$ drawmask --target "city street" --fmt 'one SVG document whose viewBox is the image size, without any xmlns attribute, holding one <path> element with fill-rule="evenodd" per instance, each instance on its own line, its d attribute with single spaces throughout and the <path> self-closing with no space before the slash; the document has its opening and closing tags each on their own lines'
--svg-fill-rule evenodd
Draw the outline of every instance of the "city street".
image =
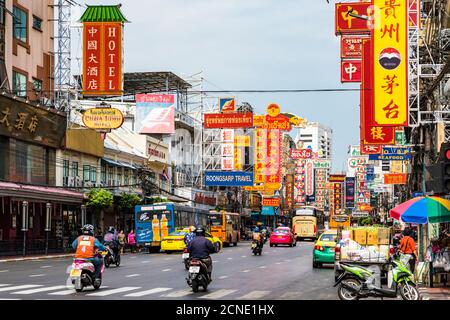
<svg viewBox="0 0 450 320">
<path fill-rule="evenodd" d="M 50 299 L 54 300 L 107 299 L 179 299 L 183 300 L 206 299 L 230 299 L 234 300 L 249 299 L 253 300 L 268 299 L 307 299 L 322 300 L 337 299 L 336 289 L 332 287 L 333 283 L 333 265 L 320 269 L 313 269 L 311 259 L 313 242 L 298 242 L 296 247 L 270 247 L 265 245 L 262 256 L 251 256 L 250 242 L 240 242 L 237 247 L 224 248 L 220 253 L 213 255 L 213 280 L 206 292 L 193 293 L 185 280 L 186 272 L 182 263 L 181 253 L 137 254 L 127 254 L 122 256 L 122 263 L 120 267 L 112 267 L 105 269 L 103 285 L 98 292 L 89 287 L 80 294 L 66 286 L 67 275 L 66 271 L 72 260 L 68 258 L 0 263 L 0 299 Z"/>
</svg>

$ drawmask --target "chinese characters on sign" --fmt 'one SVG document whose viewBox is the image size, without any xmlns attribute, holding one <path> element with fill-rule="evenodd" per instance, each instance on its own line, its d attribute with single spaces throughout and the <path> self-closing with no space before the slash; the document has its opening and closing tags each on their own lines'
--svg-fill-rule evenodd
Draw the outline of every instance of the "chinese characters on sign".
<svg viewBox="0 0 450 320">
<path fill-rule="evenodd" d="M 406 184 L 406 174 L 400 173 L 398 174 L 384 174 L 384 184 Z"/>
<path fill-rule="evenodd" d="M 370 21 L 350 16 L 348 13 L 351 9 L 354 14 L 357 14 L 363 16 L 371 16 L 371 2 L 356 2 L 354 3 L 336 3 L 335 8 L 335 31 L 336 35 L 341 34 L 365 34 L 370 32 Z"/>
<path fill-rule="evenodd" d="M 362 64 L 361 60 L 342 60 L 341 63 L 341 81 L 342 83 L 351 82 L 361 82 L 362 68 Z"/>
<path fill-rule="evenodd" d="M 278 207 L 280 204 L 280 199 L 278 198 L 263 198 L 262 206 L 269 206 Z"/>
<path fill-rule="evenodd" d="M 360 36 L 342 36 L 341 39 L 341 58 L 352 58 L 361 59 L 362 57 L 362 44 L 363 38 Z"/>
</svg>

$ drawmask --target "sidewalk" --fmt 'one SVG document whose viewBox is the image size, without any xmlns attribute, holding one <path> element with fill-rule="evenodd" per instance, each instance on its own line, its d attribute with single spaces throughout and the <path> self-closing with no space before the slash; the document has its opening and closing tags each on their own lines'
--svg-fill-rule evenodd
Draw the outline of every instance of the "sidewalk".
<svg viewBox="0 0 450 320">
<path fill-rule="evenodd" d="M 70 254 L 58 254 L 38 255 L 33 255 L 22 257 L 15 256 L 11 257 L 0 257 L 0 263 L 5 262 L 15 262 L 20 261 L 37 260 L 48 259 L 59 258 L 72 257 L 75 255 L 72 253 Z"/>
<path fill-rule="evenodd" d="M 420 294 L 422 298 L 422 300 L 450 300 L 450 287 L 446 286 L 448 287 L 436 287 L 438 288 L 420 287 L 418 289 Z"/>
</svg>

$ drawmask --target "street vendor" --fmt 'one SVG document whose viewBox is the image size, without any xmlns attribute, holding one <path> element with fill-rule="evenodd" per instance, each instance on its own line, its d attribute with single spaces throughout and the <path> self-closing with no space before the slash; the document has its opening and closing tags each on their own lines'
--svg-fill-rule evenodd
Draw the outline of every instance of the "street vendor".
<svg viewBox="0 0 450 320">
<path fill-rule="evenodd" d="M 408 227 L 403 231 L 404 235 L 400 241 L 399 246 L 399 250 L 401 254 L 401 258 L 400 259 L 403 264 L 407 266 L 409 265 L 411 272 L 414 272 L 415 265 L 418 260 L 418 256 L 417 251 L 416 244 L 414 240 L 411 235 L 412 235 L 411 229 Z"/>
</svg>

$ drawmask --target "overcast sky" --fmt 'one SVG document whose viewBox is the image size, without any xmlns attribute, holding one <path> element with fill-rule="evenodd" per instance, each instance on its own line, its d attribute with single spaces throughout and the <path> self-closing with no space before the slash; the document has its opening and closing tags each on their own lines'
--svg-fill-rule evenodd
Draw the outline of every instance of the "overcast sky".
<svg viewBox="0 0 450 320">
<path fill-rule="evenodd" d="M 81 3 L 94 4 L 113 4 L 122 3 L 122 12 L 131 23 L 125 24 L 124 43 L 125 72 L 152 71 L 170 71 L 182 76 L 203 72 L 205 90 L 230 89 L 238 90 L 253 89 L 310 89 L 333 88 L 356 88 L 360 86 L 340 83 L 339 38 L 334 35 L 334 1 L 328 4 L 326 0 L 131 0 L 114 1 L 99 0 L 77 1 Z M 333 172 L 345 169 L 348 145 L 359 143 L 359 92 L 318 93 L 285 93 L 237 94 L 238 103 L 244 101 L 250 103 L 258 113 L 264 113 L 267 105 L 272 102 L 279 103 L 283 112 L 292 112 L 311 121 L 318 121 L 333 129 Z M 80 45 L 77 35 L 78 31 L 73 29 L 74 56 L 81 57 Z M 79 20 L 84 8 L 74 8 L 72 15 L 73 20 Z M 74 70 L 78 75 L 80 70 Z"/>
</svg>

